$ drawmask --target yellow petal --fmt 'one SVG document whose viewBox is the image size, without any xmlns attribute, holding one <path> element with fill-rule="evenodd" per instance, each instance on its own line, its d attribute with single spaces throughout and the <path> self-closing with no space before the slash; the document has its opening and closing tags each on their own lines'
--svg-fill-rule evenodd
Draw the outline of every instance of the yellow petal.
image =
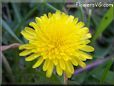
<svg viewBox="0 0 114 86">
<path fill-rule="evenodd" d="M 86 34 L 85 38 L 86 37 L 87 38 L 91 38 L 92 36 L 90 33 Z"/>
<path fill-rule="evenodd" d="M 63 56 L 64 61 L 68 61 L 69 57 L 68 55 L 67 57 L 67 55 L 63 53 L 62 58 Z"/>
<path fill-rule="evenodd" d="M 53 71 L 53 67 L 54 67 L 53 63 L 50 62 L 49 66 L 47 70 L 46 75 L 48 78 L 51 77 Z"/>
<path fill-rule="evenodd" d="M 36 68 L 39 67 L 42 63 L 44 59 L 42 58 L 44 57 L 40 57 L 36 63 L 34 64 L 32 68 Z"/>
<path fill-rule="evenodd" d="M 31 61 L 35 59 L 41 55 L 39 54 L 33 54 L 25 58 L 26 61 Z"/>
<path fill-rule="evenodd" d="M 39 28 L 38 25 L 34 22 L 30 22 L 29 25 L 31 26 L 36 30 L 40 29 Z"/>
<path fill-rule="evenodd" d="M 80 44 L 85 44 L 85 45 L 91 42 L 90 40 L 84 40 L 80 42 L 82 43 Z"/>
<path fill-rule="evenodd" d="M 19 55 L 20 56 L 24 56 L 28 55 L 32 53 L 32 50 L 26 50 L 22 51 Z"/>
<path fill-rule="evenodd" d="M 73 73 L 70 73 L 66 68 L 65 73 L 67 77 L 67 78 L 71 78 L 72 74 Z"/>
<path fill-rule="evenodd" d="M 86 64 L 77 57 L 75 57 L 76 60 L 81 67 L 84 68 L 86 67 Z"/>
<path fill-rule="evenodd" d="M 78 18 L 75 18 L 74 21 L 75 25 L 78 21 Z"/>
<path fill-rule="evenodd" d="M 52 15 L 49 11 L 48 16 L 50 19 L 52 16 Z"/>
<path fill-rule="evenodd" d="M 63 59 L 60 59 L 59 62 L 61 69 L 65 70 L 65 63 Z"/>
<path fill-rule="evenodd" d="M 72 22 L 74 18 L 74 16 L 70 15 L 67 21 L 67 23 Z"/>
<path fill-rule="evenodd" d="M 78 51 L 78 53 L 79 53 L 81 57 L 88 59 L 92 59 L 92 56 L 81 51 Z"/>
<path fill-rule="evenodd" d="M 56 67 L 57 74 L 60 76 L 61 76 L 63 71 L 62 70 L 60 67 L 59 63 Z"/>
<path fill-rule="evenodd" d="M 83 57 L 81 53 L 79 52 L 81 51 L 76 51 L 76 55 L 75 53 L 74 57 L 77 58 L 82 61 L 86 61 L 87 58 Z"/>
<path fill-rule="evenodd" d="M 19 50 L 26 49 L 32 49 L 34 46 L 30 44 L 24 44 L 19 46 Z"/>
<path fill-rule="evenodd" d="M 30 40 L 31 39 L 35 39 L 34 36 L 33 36 L 25 31 L 24 29 L 21 33 L 26 39 Z"/>
<path fill-rule="evenodd" d="M 66 68 L 70 73 L 74 73 L 74 69 L 73 66 L 70 61 L 67 61 L 66 64 Z"/>
<path fill-rule="evenodd" d="M 43 23 L 46 22 L 47 23 L 48 18 L 46 14 L 44 14 L 44 15 L 40 17 Z"/>
<path fill-rule="evenodd" d="M 78 62 L 72 57 L 71 61 L 73 65 L 78 66 Z"/>
<path fill-rule="evenodd" d="M 86 66 L 86 64 L 84 62 L 80 61 L 79 60 L 79 65 L 83 68 L 87 67 Z"/>
<path fill-rule="evenodd" d="M 42 21 L 41 20 L 39 17 L 38 17 L 36 17 L 35 20 L 37 24 Z"/>
<path fill-rule="evenodd" d="M 80 22 L 76 24 L 77 29 L 78 28 L 82 28 L 85 24 L 82 22 Z"/>
<path fill-rule="evenodd" d="M 35 30 L 33 30 L 33 29 L 29 27 L 25 27 L 25 29 L 24 30 L 28 33 L 33 36 L 37 35 L 36 34 Z"/>
<path fill-rule="evenodd" d="M 83 27 L 82 29 L 84 34 L 88 33 L 89 31 L 90 30 L 86 27 Z"/>
<path fill-rule="evenodd" d="M 58 60 L 55 58 L 53 61 L 54 65 L 57 65 L 58 64 Z"/>
<path fill-rule="evenodd" d="M 50 61 L 49 59 L 46 59 L 43 66 L 43 71 L 46 71 L 49 65 Z"/>
<path fill-rule="evenodd" d="M 79 56 L 79 59 L 82 61 L 86 61 L 87 59 L 81 56 Z"/>
<path fill-rule="evenodd" d="M 94 51 L 94 48 L 90 46 L 86 45 L 82 47 L 81 50 L 88 52 L 90 52 Z"/>
</svg>

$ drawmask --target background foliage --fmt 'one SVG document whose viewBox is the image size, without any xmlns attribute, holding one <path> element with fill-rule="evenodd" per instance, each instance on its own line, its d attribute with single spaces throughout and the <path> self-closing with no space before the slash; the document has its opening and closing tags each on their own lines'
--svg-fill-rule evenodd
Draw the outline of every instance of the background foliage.
<svg viewBox="0 0 114 86">
<path fill-rule="evenodd" d="M 92 67 L 92 69 L 83 71 L 83 72 L 76 74 L 73 75 L 71 79 L 68 80 L 68 84 L 114 84 L 114 53 L 113 55 L 114 49 L 114 21 L 113 17 L 114 17 L 113 11 L 114 9 L 111 7 L 103 8 L 102 6 L 101 8 L 97 7 L 91 8 L 73 7 L 71 3 L 68 2 L 54 3 L 14 3 L 4 3 L 6 2 L 2 3 L 2 19 L 0 16 L 0 26 L 2 26 L 2 45 L 8 45 L 14 43 L 22 43 L 20 44 L 27 42 L 22 36 L 19 32 L 24 29 L 25 25 L 26 27 L 30 21 L 34 21 L 34 19 L 36 16 L 40 17 L 41 15 L 46 14 L 49 12 L 55 12 L 57 9 L 79 18 L 80 21 L 84 21 L 86 25 L 90 28 L 90 32 L 91 32 L 93 36 L 91 45 L 95 47 L 95 52 L 91 54 L 93 55 L 93 59 L 92 60 L 88 60 L 86 63 L 91 65 L 95 61 L 100 59 L 105 60 L 101 65 L 97 64 L 97 67 Z M 63 84 L 63 77 L 60 77 L 55 74 L 54 72 L 51 78 L 46 78 L 45 76 L 45 72 L 43 72 L 41 67 L 37 69 L 32 69 L 32 65 L 34 64 L 34 60 L 33 62 L 27 62 L 23 59 L 26 57 L 19 57 L 19 52 L 18 48 L 12 48 L 7 50 L 3 51 L 3 55 L 2 76 L 3 74 L 2 80 L 2 84 L 12 83 L 19 84 L 32 84 L 30 83 L 39 84 Z M 77 70 L 81 67 L 76 67 L 76 71 Z M 70 5 L 72 6 L 70 8 L 69 4 Z M 107 58 L 111 58 L 112 59 L 107 59 Z"/>
</svg>

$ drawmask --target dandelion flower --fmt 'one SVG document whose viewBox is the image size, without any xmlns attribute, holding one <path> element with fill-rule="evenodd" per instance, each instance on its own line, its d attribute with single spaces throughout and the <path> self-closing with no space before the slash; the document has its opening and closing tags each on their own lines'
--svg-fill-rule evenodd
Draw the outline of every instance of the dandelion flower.
<svg viewBox="0 0 114 86">
<path fill-rule="evenodd" d="M 46 71 L 46 75 L 47 77 L 51 77 L 53 70 L 55 69 L 57 74 L 60 76 L 62 76 L 63 72 L 65 73 L 68 78 L 70 78 L 74 72 L 74 66 L 78 66 L 78 65 L 84 68 L 87 65 L 82 61 L 86 61 L 86 59 L 93 59 L 91 58 L 93 57 L 85 52 L 90 52 L 94 51 L 94 48 L 86 44 L 90 43 L 89 37 L 90 38 L 91 38 L 91 34 L 89 33 L 89 29 L 86 27 L 85 27 L 83 22 L 78 22 L 78 18 L 74 18 L 74 16 L 65 14 L 65 13 L 58 11 L 55 12 L 57 13 L 48 13 L 48 15 L 44 14 L 43 16 L 35 18 L 35 22 L 31 22 L 28 24 L 32 27 L 25 27 L 25 29 L 21 32 L 24 37 L 24 38 L 28 40 L 28 43 L 26 44 L 21 45 L 19 48 L 20 50 L 24 50 L 18 55 L 22 56 L 26 56 L 25 60 L 27 61 L 31 61 L 35 60 L 37 61 L 33 66 L 33 68 L 36 68 L 40 66 L 41 65 L 43 65 L 43 71 Z"/>
</svg>

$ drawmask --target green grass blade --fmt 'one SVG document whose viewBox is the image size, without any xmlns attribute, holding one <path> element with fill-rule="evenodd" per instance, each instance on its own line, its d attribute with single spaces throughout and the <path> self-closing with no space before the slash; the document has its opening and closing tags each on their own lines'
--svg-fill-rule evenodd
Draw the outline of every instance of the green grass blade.
<svg viewBox="0 0 114 86">
<path fill-rule="evenodd" d="M 88 15 L 88 19 L 87 26 L 90 27 L 90 23 L 92 12 L 92 10 L 91 9 L 87 10 L 89 11 Z"/>
<path fill-rule="evenodd" d="M 4 20 L 0 18 L 0 25 L 2 25 L 7 32 L 13 37 L 20 43 L 22 43 L 22 42 L 16 35 L 9 26 Z"/>
<path fill-rule="evenodd" d="M 47 7 L 48 7 L 55 11 L 58 10 L 58 9 L 47 3 L 45 3 Z"/>
<path fill-rule="evenodd" d="M 25 21 L 26 20 L 38 9 L 38 5 L 36 5 L 32 8 L 34 9 L 31 9 L 25 17 Z"/>
<path fill-rule="evenodd" d="M 85 20 L 84 19 L 84 11 L 82 6 L 79 6 L 78 8 L 80 11 L 81 19 L 84 23 Z M 80 2 L 82 1 L 78 0 L 79 3 L 82 3 Z"/>
<path fill-rule="evenodd" d="M 103 83 L 105 80 L 108 74 L 108 72 L 113 62 L 112 60 L 109 60 L 104 71 L 100 80 L 100 83 Z"/>
<path fill-rule="evenodd" d="M 8 79 L 9 77 L 10 81 L 14 83 L 15 81 L 14 76 L 12 72 L 12 70 L 7 59 L 6 58 L 1 51 L 0 54 L 2 55 L 2 59 L 3 65 L 5 69 L 7 72 L 5 72 L 9 75 Z"/>
<path fill-rule="evenodd" d="M 21 22 L 21 16 L 17 7 L 16 4 L 12 3 L 12 7 L 14 11 L 15 15 L 17 19 L 15 19 L 19 21 L 17 22 Z"/>
<path fill-rule="evenodd" d="M 97 28 L 94 36 L 93 35 L 92 43 L 96 42 L 95 41 L 102 33 L 108 26 L 112 21 L 113 19 L 113 7 L 110 7 L 109 9 L 104 16 L 101 21 Z"/>
</svg>

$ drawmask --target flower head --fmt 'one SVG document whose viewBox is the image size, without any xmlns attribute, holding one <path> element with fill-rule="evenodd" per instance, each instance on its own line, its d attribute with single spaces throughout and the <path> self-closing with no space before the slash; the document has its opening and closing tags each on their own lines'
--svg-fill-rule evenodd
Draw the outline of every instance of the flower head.
<svg viewBox="0 0 114 86">
<path fill-rule="evenodd" d="M 90 52 L 94 51 L 94 48 L 86 44 L 90 43 L 89 37 L 90 38 L 91 38 L 91 34 L 89 33 L 89 29 L 86 27 L 84 27 L 84 23 L 82 22 L 78 22 L 78 18 L 74 18 L 72 15 L 68 15 L 62 12 L 58 11 L 55 13 L 48 13 L 48 15 L 44 14 L 43 16 L 35 18 L 35 22 L 31 22 L 28 24 L 32 27 L 25 27 L 25 29 L 21 32 L 24 37 L 29 41 L 27 44 L 24 44 L 19 47 L 20 50 L 24 50 L 20 53 L 20 56 L 28 56 L 24 59 L 27 61 L 31 61 L 37 59 L 37 62 L 33 65 L 33 69 L 39 67 L 42 63 L 43 67 L 43 71 L 46 71 L 46 76 L 49 77 L 51 76 L 54 69 L 55 67 L 57 74 L 61 76 L 64 73 L 62 72 L 66 73 L 67 77 L 69 77 L 69 79 L 74 72 L 74 67 L 72 66 L 76 66 L 81 65 L 79 66 L 84 67 L 87 65 L 82 61 L 85 61 L 87 59 L 92 59 L 92 56 L 87 54 L 86 52 Z"/>
</svg>

